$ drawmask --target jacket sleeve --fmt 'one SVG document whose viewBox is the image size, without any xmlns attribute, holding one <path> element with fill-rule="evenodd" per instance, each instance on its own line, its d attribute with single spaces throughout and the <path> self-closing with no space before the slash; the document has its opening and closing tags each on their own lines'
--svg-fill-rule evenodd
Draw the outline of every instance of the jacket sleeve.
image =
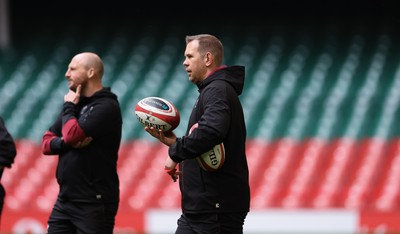
<svg viewBox="0 0 400 234">
<path fill-rule="evenodd" d="M 64 102 L 61 113 L 56 121 L 43 136 L 42 141 L 42 152 L 46 155 L 50 155 L 59 154 L 67 150 L 73 148 L 71 147 L 89 136 L 95 138 L 102 135 L 107 134 L 115 128 L 111 123 L 114 123 L 113 119 L 117 116 L 116 113 L 120 111 L 118 104 L 112 101 L 103 100 L 87 107 L 88 109 L 83 111 L 82 115 L 78 115 L 77 105 L 70 102 Z"/>
<path fill-rule="evenodd" d="M 4 122 L 2 118 L 0 118 L 0 165 L 7 167 L 11 167 L 11 163 L 12 165 L 16 156 L 16 146 L 13 138 L 7 129 Z"/>
<path fill-rule="evenodd" d="M 60 113 L 58 117 L 51 127 L 46 131 L 42 137 L 42 143 L 41 147 L 42 149 L 42 153 L 45 155 L 57 155 L 66 151 L 70 148 L 68 145 L 66 145 L 62 138 L 61 129 L 62 125 L 61 118 L 62 113 Z"/>
<path fill-rule="evenodd" d="M 228 132 L 231 121 L 231 110 L 228 97 L 227 99 L 226 90 L 221 86 L 216 87 L 212 86 L 206 88 L 200 96 L 199 101 L 196 108 L 200 108 L 202 110 L 194 110 L 201 112 L 201 115 L 198 122 L 198 127 L 194 129 L 191 133 L 183 137 L 177 139 L 176 143 L 175 143 L 169 147 L 169 154 L 171 159 L 176 162 L 180 162 L 186 159 L 194 158 L 209 150 L 214 146 L 224 141 L 224 138 Z M 188 126 L 190 129 L 192 126 Z"/>
<path fill-rule="evenodd" d="M 74 145 L 83 140 L 87 137 L 81 126 L 82 121 L 83 122 L 88 120 L 84 116 L 79 119 L 77 118 L 76 109 L 76 105 L 71 102 L 66 102 L 63 104 L 62 125 L 62 138 L 63 142 L 67 145 Z"/>
<path fill-rule="evenodd" d="M 116 128 L 119 128 L 120 121 L 118 121 L 121 112 L 119 108 L 119 104 L 115 101 L 111 99 L 107 98 L 102 99 L 98 100 L 91 105 L 80 115 L 79 119 L 73 118 L 69 118 L 65 111 L 64 113 L 63 120 L 66 124 L 63 125 L 62 133 L 64 141 L 67 143 L 70 142 L 77 142 L 83 140 L 87 135 L 95 139 L 104 135 L 107 135 L 115 131 Z"/>
<path fill-rule="evenodd" d="M 42 140 L 42 153 L 46 155 L 53 155 L 62 153 L 69 149 L 68 145 L 66 145 L 62 138 L 63 137 L 59 137 L 54 133 L 49 130 L 44 133 Z"/>
</svg>

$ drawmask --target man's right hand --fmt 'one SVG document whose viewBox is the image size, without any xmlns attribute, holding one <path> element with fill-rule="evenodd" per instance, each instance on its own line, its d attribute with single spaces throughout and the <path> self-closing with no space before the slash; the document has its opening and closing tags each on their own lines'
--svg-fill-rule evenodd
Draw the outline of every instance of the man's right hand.
<svg viewBox="0 0 400 234">
<path fill-rule="evenodd" d="M 71 102 L 75 104 L 78 104 L 80 98 L 82 85 L 78 85 L 77 90 L 76 88 L 76 92 L 75 92 L 71 90 L 69 90 L 69 91 L 64 97 L 64 102 Z"/>
<path fill-rule="evenodd" d="M 176 141 L 176 135 L 171 131 L 167 133 L 165 133 L 161 130 L 155 129 L 157 128 L 145 126 L 145 131 L 146 131 L 151 135 L 156 138 L 161 142 L 166 145 L 169 146 L 175 143 Z"/>
</svg>

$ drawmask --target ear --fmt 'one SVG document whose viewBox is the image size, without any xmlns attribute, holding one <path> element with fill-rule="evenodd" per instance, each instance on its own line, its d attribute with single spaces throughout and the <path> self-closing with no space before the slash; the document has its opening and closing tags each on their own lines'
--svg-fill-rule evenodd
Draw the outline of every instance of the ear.
<svg viewBox="0 0 400 234">
<path fill-rule="evenodd" d="M 87 72 L 88 78 L 91 79 L 94 75 L 95 73 L 94 68 L 90 68 Z"/>
<path fill-rule="evenodd" d="M 205 55 L 205 63 L 207 67 L 211 65 L 212 65 L 213 61 L 213 55 L 209 52 L 208 51 Z"/>
</svg>

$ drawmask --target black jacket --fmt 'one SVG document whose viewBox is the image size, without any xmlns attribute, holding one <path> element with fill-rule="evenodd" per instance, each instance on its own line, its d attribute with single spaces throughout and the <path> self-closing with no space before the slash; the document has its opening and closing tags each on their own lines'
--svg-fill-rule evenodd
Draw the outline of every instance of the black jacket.
<svg viewBox="0 0 400 234">
<path fill-rule="evenodd" d="M 10 168 L 13 163 L 16 156 L 16 146 L 13 138 L 7 129 L 4 122 L 2 118 L 0 116 L 0 164 L 1 166 Z M 2 170 L 0 173 L 0 179 L 2 176 Z"/>
<path fill-rule="evenodd" d="M 169 156 L 176 162 L 180 162 L 179 168 L 182 172 L 179 182 L 182 195 L 182 206 L 183 212 L 196 213 L 223 212 L 249 212 L 250 200 L 249 173 L 245 150 L 246 138 L 246 129 L 243 110 L 238 96 L 243 92 L 245 69 L 241 66 L 221 67 L 198 85 L 199 95 L 192 111 L 187 128 L 186 135 L 177 139 L 177 142 L 169 147 Z M 202 169 L 194 158 L 209 150 L 215 145 L 223 142 L 225 147 L 225 163 L 217 172 L 207 172 Z M 189 130 L 197 122 L 198 126 L 189 136 Z"/>
<path fill-rule="evenodd" d="M 87 202 L 119 202 L 119 180 L 117 172 L 117 167 L 118 153 L 121 141 L 122 123 L 122 117 L 118 100 L 116 95 L 111 92 L 109 88 L 104 88 L 90 97 L 81 97 L 80 102 L 76 105 L 70 102 L 65 102 L 61 112 L 57 119 L 54 123 L 44 135 L 42 142 L 42 150 L 45 155 L 59 155 L 59 159 L 56 174 L 57 180 L 60 186 L 59 199 L 64 200 Z M 71 146 L 89 136 L 93 138 L 92 142 L 84 148 L 75 149 Z"/>
</svg>

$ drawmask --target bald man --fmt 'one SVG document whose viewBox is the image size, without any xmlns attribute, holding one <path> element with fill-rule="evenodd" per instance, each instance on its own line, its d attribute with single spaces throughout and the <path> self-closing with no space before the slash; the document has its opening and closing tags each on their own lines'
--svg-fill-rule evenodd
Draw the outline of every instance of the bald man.
<svg viewBox="0 0 400 234">
<path fill-rule="evenodd" d="M 68 90 L 64 97 L 64 102 L 60 113 L 55 121 L 44 134 L 42 140 L 42 151 L 44 155 L 57 155 L 59 158 L 56 173 L 56 177 L 60 188 L 58 196 L 48 221 L 48 233 L 105 233 L 112 234 L 119 203 L 119 180 L 117 172 L 117 163 L 122 131 L 122 116 L 117 96 L 113 93 L 109 87 L 103 87 L 102 80 L 104 72 L 104 66 L 102 60 L 96 53 L 84 52 L 74 56 L 68 66 L 65 76 L 68 82 Z"/>
</svg>

